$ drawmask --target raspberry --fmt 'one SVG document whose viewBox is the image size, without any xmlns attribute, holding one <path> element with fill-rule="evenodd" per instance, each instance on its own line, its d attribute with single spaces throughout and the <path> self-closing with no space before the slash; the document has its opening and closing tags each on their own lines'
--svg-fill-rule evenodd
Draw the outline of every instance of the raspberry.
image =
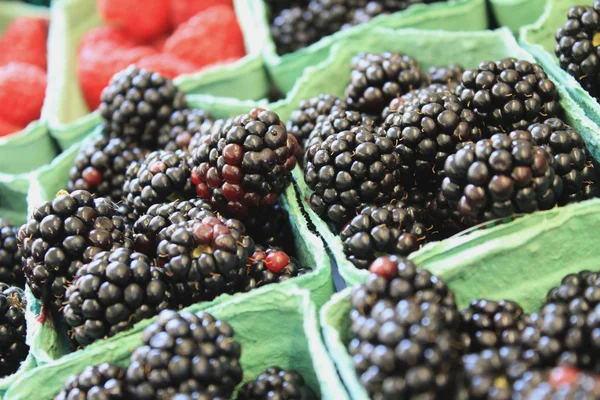
<svg viewBox="0 0 600 400">
<path fill-rule="evenodd" d="M 44 99 L 47 80 L 46 79 L 46 72 L 38 66 L 17 62 L 12 62 L 4 66 L 0 67 L 0 118 L 13 124 L 23 126 L 39 118 Z"/>
<path fill-rule="evenodd" d="M 182 74 L 190 73 L 199 69 L 194 64 L 168 53 L 160 53 L 158 54 L 150 55 L 139 60 L 136 64 L 138 67 L 155 72 L 172 79 Z"/>
<path fill-rule="evenodd" d="M 23 129 L 25 127 L 23 126 L 17 125 L 7 121 L 0 119 L 0 137 L 9 135 L 13 133 L 17 132 Z"/>
<path fill-rule="evenodd" d="M 12 61 L 21 62 L 36 65 L 45 70 L 47 66 L 47 47 L 48 25 L 47 20 L 25 17 L 21 17 L 13 20 L 4 32 L 0 41 L 0 65 L 5 65 Z"/>
<path fill-rule="evenodd" d="M 216 5 L 227 5 L 232 6 L 232 0 L 170 0 L 170 9 L 169 13 L 171 25 L 173 28 L 177 28 L 177 26 L 185 22 L 198 13 Z"/>
<path fill-rule="evenodd" d="M 169 4 L 168 0 L 156 0 L 144 2 L 143 7 L 143 12 L 140 12 L 140 2 L 137 0 L 99 0 L 97 4 L 99 13 L 105 22 L 123 26 L 132 36 L 142 39 L 151 39 L 160 35 L 167 31 L 169 22 Z"/>
<path fill-rule="evenodd" d="M 239 59 L 245 55 L 243 36 L 232 6 L 220 5 L 210 8 L 197 14 L 186 22 L 180 25 L 166 42 L 164 46 L 164 50 L 174 55 L 192 62 L 201 67 L 228 60 Z"/>
</svg>

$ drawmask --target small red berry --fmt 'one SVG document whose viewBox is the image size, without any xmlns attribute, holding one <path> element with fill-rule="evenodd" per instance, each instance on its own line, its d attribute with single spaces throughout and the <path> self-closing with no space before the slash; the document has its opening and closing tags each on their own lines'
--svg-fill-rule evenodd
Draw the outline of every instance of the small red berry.
<svg viewBox="0 0 600 400">
<path fill-rule="evenodd" d="M 222 190 L 223 196 L 226 200 L 231 201 L 238 201 L 242 199 L 244 195 L 244 192 L 240 185 L 233 184 L 229 183 L 225 183 L 223 186 Z"/>
<path fill-rule="evenodd" d="M 226 145 L 223 149 L 223 157 L 226 163 L 230 165 L 240 165 L 242 161 L 243 157 L 244 151 L 242 146 L 238 144 L 230 144 L 232 143 Z"/>
<path fill-rule="evenodd" d="M 576 383 L 579 372 L 576 368 L 572 367 L 564 366 L 552 369 L 549 379 L 549 383 L 555 388 L 557 388 L 563 385 L 572 385 Z"/>
<path fill-rule="evenodd" d="M 214 237 L 217 237 L 218 235 L 225 234 L 230 234 L 231 232 L 227 226 L 223 225 L 216 225 L 213 227 L 213 231 Z"/>
<path fill-rule="evenodd" d="M 196 240 L 199 244 L 210 244 L 215 236 L 213 232 L 213 228 L 209 225 L 200 223 L 201 224 L 195 224 L 193 230 L 194 236 Z"/>
<path fill-rule="evenodd" d="M 226 165 L 223 167 L 222 174 L 223 178 L 226 182 L 234 184 L 237 184 L 241 182 L 242 175 L 240 170 L 239 167 L 238 167 L 231 165 Z"/>
<path fill-rule="evenodd" d="M 267 254 L 266 259 L 266 265 L 268 269 L 272 272 L 277 273 L 281 272 L 289 263 L 289 256 L 285 252 L 281 251 L 272 251 Z"/>
<path fill-rule="evenodd" d="M 207 185 L 204 183 L 198 183 L 196 187 L 196 194 L 197 194 L 199 198 L 206 199 L 210 199 L 211 195 Z"/>
<path fill-rule="evenodd" d="M 211 167 L 207 172 L 206 177 L 206 181 L 210 187 L 215 188 L 219 187 L 221 183 L 221 179 L 220 178 L 217 170 L 215 167 Z"/>
<path fill-rule="evenodd" d="M 397 263 L 392 260 L 390 256 L 378 257 L 369 268 L 370 272 L 384 278 L 388 280 L 394 279 L 397 275 Z"/>
<path fill-rule="evenodd" d="M 199 174 L 196 168 L 194 168 L 191 173 L 191 175 L 190 179 L 193 185 L 197 185 L 201 183 L 201 181 L 199 175 Z"/>
<path fill-rule="evenodd" d="M 82 176 L 84 180 L 89 186 L 94 187 L 98 186 L 102 181 L 102 174 L 100 171 L 93 167 L 88 167 L 83 170 L 82 175 Z"/>
</svg>

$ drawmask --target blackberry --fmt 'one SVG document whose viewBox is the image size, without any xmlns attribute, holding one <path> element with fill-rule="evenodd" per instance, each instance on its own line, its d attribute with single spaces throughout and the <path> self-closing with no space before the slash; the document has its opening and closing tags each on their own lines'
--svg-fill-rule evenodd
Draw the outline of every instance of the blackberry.
<svg viewBox="0 0 600 400">
<path fill-rule="evenodd" d="M 270 28 L 271 34 L 277 50 L 277 54 L 284 55 L 309 46 L 319 40 L 321 35 L 315 24 L 317 18 L 311 9 L 296 6 L 288 9 L 284 9 L 272 20 Z"/>
<path fill-rule="evenodd" d="M 295 255 L 294 237 L 289 215 L 286 209 L 278 204 L 274 205 L 263 212 L 254 213 L 243 220 L 248 235 L 253 238 L 255 243 L 264 247 L 277 247 L 281 248 L 290 255 Z"/>
<path fill-rule="evenodd" d="M 291 113 L 287 126 L 288 133 L 294 134 L 298 142 L 300 151 L 303 152 L 309 136 L 319 122 L 322 122 L 331 112 L 339 110 L 345 111 L 347 107 L 345 101 L 334 96 L 326 94 L 319 95 L 302 101 L 298 104 L 298 108 Z"/>
<path fill-rule="evenodd" d="M 93 140 L 83 144 L 76 156 L 73 165 L 69 171 L 69 180 L 66 188 L 70 192 L 77 190 L 85 190 L 97 196 L 106 197 L 115 202 L 121 201 L 123 194 L 123 186 L 127 169 L 131 163 L 140 161 L 147 152 L 137 147 L 129 145 L 123 140 L 119 138 L 111 139 L 103 135 Z"/>
<path fill-rule="evenodd" d="M 214 134 L 194 151 L 193 160 L 195 166 L 192 173 L 191 180 L 199 197 L 209 200 L 233 216 L 244 217 L 251 211 L 275 204 L 277 200 L 291 180 L 291 172 L 296 163 L 297 142 L 293 135 L 289 134 L 276 113 L 262 109 L 253 109 L 247 114 L 242 114 L 225 124 L 220 131 Z"/>
<path fill-rule="evenodd" d="M 88 263 L 98 252 L 111 250 L 121 247 L 132 247 L 131 234 L 122 217 L 118 215 L 114 204 L 104 198 L 94 198 L 88 191 L 77 190 L 69 194 L 62 191 L 52 201 L 44 202 L 36 207 L 29 221 L 20 228 L 18 238 L 22 252 L 23 266 L 27 282 L 34 296 L 47 304 L 53 305 L 55 310 L 61 309 L 64 299 L 67 283 L 71 281 L 83 264 Z"/>
<path fill-rule="evenodd" d="M 439 101 L 439 98 L 452 95 L 458 85 L 453 83 L 449 84 L 432 83 L 432 84 L 414 90 L 395 98 L 390 101 L 389 105 L 384 108 L 380 118 L 384 126 L 388 126 L 385 122 L 390 114 L 399 113 L 403 113 L 408 109 L 420 107 L 433 102 Z"/>
<path fill-rule="evenodd" d="M 368 206 L 362 209 L 359 214 L 350 221 L 340 233 L 346 256 L 357 268 L 367 269 L 379 254 L 392 254 L 406 256 L 420 248 L 423 242 L 427 240 L 428 226 L 424 223 L 426 219 L 424 210 L 416 207 L 410 207 L 401 202 L 392 205 Z"/>
<path fill-rule="evenodd" d="M 587 149 L 586 150 L 586 164 L 582 172 L 583 184 L 583 197 L 585 200 L 600 197 L 600 166 Z"/>
<path fill-rule="evenodd" d="M 598 90 L 600 82 L 600 59 L 597 48 L 599 44 L 600 20 L 600 1 L 595 1 L 593 6 L 575 6 L 569 9 L 567 15 L 568 19 L 566 23 L 556 31 L 555 38 L 557 43 L 555 47 L 555 53 L 559 60 L 560 67 L 576 78 L 583 85 L 588 87 L 592 93 Z"/>
<path fill-rule="evenodd" d="M 301 267 L 298 261 L 281 250 L 277 248 L 269 248 L 265 250 L 261 247 L 257 247 L 250 259 L 247 269 L 248 276 L 244 291 L 248 291 L 268 284 L 284 282 L 291 278 L 312 272 L 312 268 L 308 267 Z"/>
<path fill-rule="evenodd" d="M 366 53 L 360 53 L 351 60 L 351 82 L 345 90 L 348 105 L 358 111 L 379 115 L 392 99 L 421 86 L 421 74 L 418 63 L 414 58 L 402 54 L 385 52 L 380 54 Z"/>
<path fill-rule="evenodd" d="M 342 26 L 342 29 L 346 29 L 359 24 L 368 22 L 379 15 L 384 14 L 389 14 L 389 12 L 380 1 L 369 1 L 364 7 L 358 8 L 352 13 L 351 18 L 347 23 Z"/>
<path fill-rule="evenodd" d="M 453 84 L 460 84 L 464 70 L 462 66 L 455 64 L 451 64 L 446 66 L 434 66 L 430 67 L 425 75 L 424 80 L 425 87 L 434 84 L 442 84 L 446 85 Z"/>
<path fill-rule="evenodd" d="M 384 125 L 385 135 L 396 144 L 396 151 L 402 159 L 402 175 L 410 180 L 404 184 L 409 187 L 415 184 L 419 187 L 431 188 L 431 186 L 438 187 L 443 177 L 445 163 L 448 156 L 456 152 L 458 146 L 470 142 L 476 142 L 481 139 L 483 135 L 482 130 L 477 121 L 476 115 L 470 110 L 464 107 L 456 96 L 450 95 L 425 94 L 426 98 L 419 101 L 428 102 L 422 105 L 410 106 L 405 106 L 387 117 Z"/>
<path fill-rule="evenodd" d="M 16 286 L 21 288 L 25 288 L 25 277 L 21 265 L 21 257 L 22 251 L 18 244 L 18 228 L 0 218 L 0 282 L 3 282 L 9 285 Z"/>
<path fill-rule="evenodd" d="M 166 310 L 161 312 L 155 322 L 148 326 L 143 333 L 143 345 L 135 350 L 131 357 L 131 362 L 127 370 L 125 380 L 130 395 L 139 400 L 173 398 L 178 394 L 187 395 L 193 398 L 230 398 L 233 391 L 242 378 L 242 369 L 239 361 L 241 352 L 241 345 L 233 339 L 234 332 L 231 326 L 223 321 L 217 320 L 211 315 L 205 312 L 194 313 L 187 311 L 178 312 Z"/>
<path fill-rule="evenodd" d="M 394 150 L 394 143 L 390 139 L 376 133 L 368 126 L 360 126 L 327 137 L 320 146 L 309 149 L 304 170 L 305 181 L 312 191 L 309 202 L 311 207 L 318 215 L 340 227 L 350 219 L 363 204 L 381 205 L 403 197 L 404 188 L 401 184 L 401 158 Z"/>
<path fill-rule="evenodd" d="M 468 352 L 477 352 L 489 349 L 499 348 L 505 346 L 516 346 L 520 345 L 521 335 L 528 321 L 528 317 L 517 303 L 506 300 L 495 301 L 480 299 L 472 301 L 469 307 L 461 311 L 461 322 L 460 331 L 463 336 L 466 348 Z"/>
<path fill-rule="evenodd" d="M 554 168 L 557 175 L 561 178 L 563 186 L 563 190 L 558 202 L 561 205 L 580 201 L 588 197 L 584 193 L 585 188 L 584 177 L 584 169 L 594 164 L 592 160 L 587 158 L 588 154 L 584 141 L 580 134 L 567 125 L 561 120 L 557 118 L 552 118 L 540 123 L 534 124 L 529 127 L 529 131 L 535 144 L 547 150 L 554 159 Z M 592 182 L 598 182 L 598 179 L 593 179 Z"/>
<path fill-rule="evenodd" d="M 127 394 L 125 389 L 124 378 L 125 371 L 118 366 L 108 363 L 91 366 L 86 366 L 80 374 L 69 377 L 63 386 L 60 392 L 53 400 L 92 399 L 122 400 L 127 398 Z"/>
<path fill-rule="evenodd" d="M 322 36 L 329 35 L 341 30 L 347 22 L 351 19 L 354 12 L 358 7 L 362 7 L 366 4 L 366 0 L 311 0 L 307 8 L 312 11 L 315 16 L 315 24 Z"/>
<path fill-rule="evenodd" d="M 265 2 L 268 6 L 271 15 L 275 15 L 285 9 L 291 8 L 295 6 L 305 6 L 308 4 L 308 0 L 265 0 Z"/>
<path fill-rule="evenodd" d="M 210 216 L 214 216 L 211 205 L 202 199 L 190 199 L 192 200 L 177 201 L 169 203 L 155 204 L 148 209 L 147 213 L 139 217 L 133 225 L 134 237 L 134 247 L 136 251 L 143 253 L 151 257 L 155 257 L 157 244 L 160 240 L 160 235 L 161 231 L 169 226 L 183 222 L 193 220 L 201 220 L 205 217 Z"/>
<path fill-rule="evenodd" d="M 73 282 L 66 290 L 66 304 L 62 311 L 65 320 L 72 330 L 72 335 L 79 344 L 84 347 L 100 339 L 107 338 L 130 329 L 135 323 L 153 316 L 164 310 L 173 306 L 171 290 L 163 273 L 158 269 L 152 266 L 149 257 L 121 247 L 115 251 L 98 253 L 90 263 L 84 265 L 79 269 Z"/>
<path fill-rule="evenodd" d="M 412 262 L 395 256 L 378 258 L 370 267 L 371 273 L 365 283 L 354 287 L 351 294 L 351 330 L 354 338 L 348 346 L 357 375 L 372 399 L 405 398 L 442 398 L 444 393 L 452 392 L 459 360 L 457 328 L 459 317 L 453 295 L 442 281 L 425 270 L 418 269 Z"/>
<path fill-rule="evenodd" d="M 0 283 L 0 378 L 16 372 L 22 361 L 26 358 L 29 351 L 29 346 L 25 343 L 26 335 L 26 328 L 25 313 L 26 303 L 25 296 L 22 289 L 11 286 L 5 283 Z"/>
<path fill-rule="evenodd" d="M 238 400 L 265 400 L 269 399 L 294 400 L 312 400 L 317 398 L 312 390 L 306 385 L 303 377 L 299 372 L 292 370 L 285 370 L 279 367 L 274 366 L 267 369 L 262 373 L 253 381 L 246 383 L 238 390 Z"/>
<path fill-rule="evenodd" d="M 526 372 L 521 379 L 514 384 L 513 400 L 558 399 L 572 399 L 591 400 L 600 398 L 600 385 L 598 376 L 585 371 L 580 371 L 574 368 L 564 367 L 557 367 L 550 370 L 537 370 Z"/>
<path fill-rule="evenodd" d="M 114 75 L 109 84 L 102 92 L 99 110 L 107 129 L 116 137 L 122 138 L 127 142 L 134 142 L 149 148 L 154 148 L 160 128 L 168 122 L 173 111 L 186 108 L 185 94 L 176 87 L 171 80 L 153 72 L 138 68 L 133 65 Z"/>
<path fill-rule="evenodd" d="M 123 188 L 123 194 L 125 201 L 137 216 L 145 214 L 150 206 L 171 201 L 191 199 L 195 197 L 194 187 L 190 181 L 191 171 L 191 157 L 188 153 L 181 150 L 174 152 L 158 150 L 149 154 L 140 162 L 131 164 L 127 171 L 126 178 Z"/>
<path fill-rule="evenodd" d="M 511 58 L 507 58 L 497 62 L 487 61 L 482 62 L 478 68 L 467 70 L 463 73 L 461 83 L 456 91 L 465 106 L 475 111 L 482 121 L 489 135 L 497 133 L 508 133 L 516 129 L 526 129 L 531 124 L 541 120 L 559 115 L 562 111 L 556 86 L 549 78 L 540 65 L 528 61 Z"/>
<path fill-rule="evenodd" d="M 161 127 L 157 140 L 157 146 L 159 150 L 175 151 L 180 149 L 191 152 L 193 150 L 192 145 L 194 142 L 198 143 L 199 138 L 209 133 L 213 123 L 213 117 L 207 112 L 200 109 L 185 109 L 174 111 L 170 117 L 169 122 Z"/>
<path fill-rule="evenodd" d="M 489 139 L 481 140 L 475 144 L 469 144 L 448 157 L 445 164 L 445 177 L 442 183 L 442 193 L 462 217 L 475 223 L 488 220 L 510 216 L 517 213 L 527 213 L 552 208 L 556 202 L 554 188 L 554 171 L 549 162 L 545 151 L 527 140 L 518 138 L 514 139 L 504 134 L 495 134 Z"/>
<path fill-rule="evenodd" d="M 161 236 L 162 240 L 158 244 L 157 250 L 159 266 L 164 270 L 175 289 L 178 304 L 184 306 L 200 301 L 212 300 L 217 296 L 224 293 L 232 294 L 241 290 L 247 275 L 246 266 L 250 256 L 254 253 L 255 246 L 251 238 L 245 235 L 245 229 L 241 222 L 236 220 L 222 220 L 213 216 L 206 216 L 200 221 L 189 221 L 170 226 L 162 231 Z"/>
</svg>

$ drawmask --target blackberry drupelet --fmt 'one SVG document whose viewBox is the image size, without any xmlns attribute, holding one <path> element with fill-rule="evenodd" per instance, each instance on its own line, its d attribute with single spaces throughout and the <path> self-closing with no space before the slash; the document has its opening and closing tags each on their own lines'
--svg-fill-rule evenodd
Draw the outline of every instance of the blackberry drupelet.
<svg viewBox="0 0 600 400">
<path fill-rule="evenodd" d="M 392 99 L 421 86 L 422 79 L 419 64 L 414 58 L 402 54 L 385 52 L 380 54 L 366 53 L 360 53 L 351 60 L 351 82 L 344 92 L 349 106 L 359 111 L 369 114 L 380 115 L 385 107 L 389 104 Z"/>
<path fill-rule="evenodd" d="M 28 285 L 36 298 L 40 299 L 47 305 L 53 306 L 52 312 L 60 309 L 63 304 L 67 283 L 71 281 L 83 264 L 89 262 L 98 252 L 111 250 L 121 247 L 132 247 L 131 234 L 122 217 L 118 215 L 115 205 L 105 198 L 95 198 L 87 191 L 78 190 L 71 193 L 59 192 L 53 200 L 41 204 L 36 207 L 29 221 L 20 228 L 18 237 L 23 259 L 23 267 Z"/>
<path fill-rule="evenodd" d="M 87 366 L 80 374 L 69 377 L 63 386 L 60 392 L 53 400 L 95 399 L 118 400 L 123 400 L 128 397 L 126 391 L 124 380 L 125 371 L 116 365 L 106 363 L 92 366 Z"/>
<path fill-rule="evenodd" d="M 128 142 L 133 142 L 149 148 L 154 148 L 160 128 L 169 122 L 169 118 L 174 111 L 186 108 L 185 94 L 176 87 L 171 80 L 153 72 L 138 68 L 132 65 L 114 75 L 109 85 L 103 90 L 99 110 L 107 129 L 111 131 L 111 135 L 118 137 Z"/>
<path fill-rule="evenodd" d="M 279 248 L 272 248 L 265 249 L 261 247 L 257 247 L 250 259 L 247 268 L 247 272 L 248 276 L 245 285 L 244 291 L 248 291 L 268 284 L 285 282 L 291 278 L 312 272 L 312 268 L 308 267 L 301 267 L 298 261 Z"/>
<path fill-rule="evenodd" d="M 570 399 L 591 400 L 600 398 L 600 383 L 599 376 L 587 371 L 581 371 L 574 368 L 562 366 L 554 368 L 550 370 L 536 370 L 526 372 L 513 386 L 514 390 L 513 399 L 516 400 L 559 399 Z"/>
<path fill-rule="evenodd" d="M 248 235 L 253 238 L 255 243 L 264 247 L 277 247 L 281 248 L 288 254 L 292 256 L 295 255 L 295 251 L 294 238 L 290 221 L 290 217 L 286 209 L 276 203 L 275 205 L 261 212 L 254 213 L 243 220 Z"/>
<path fill-rule="evenodd" d="M 128 330 L 136 323 L 156 315 L 161 311 L 174 306 L 171 289 L 163 272 L 152 266 L 149 258 L 143 254 L 121 248 L 114 251 L 98 253 L 90 263 L 84 265 L 79 269 L 73 282 L 66 290 L 66 304 L 62 311 L 65 320 L 72 330 L 72 336 L 80 345 L 84 347 L 100 339 L 111 337 L 120 332 Z"/>
<path fill-rule="evenodd" d="M 506 300 L 495 301 L 480 299 L 472 301 L 469 307 L 461 311 L 461 324 L 459 329 L 468 352 L 477 352 L 489 349 L 499 348 L 505 346 L 519 346 L 522 332 L 528 321 L 528 317 L 517 303 Z"/>
<path fill-rule="evenodd" d="M 169 310 L 161 312 L 155 322 L 148 326 L 143 333 L 144 345 L 135 350 L 131 357 L 131 363 L 127 370 L 125 380 L 130 395 L 140 400 L 172 398 L 177 394 L 187 395 L 193 398 L 230 398 L 233 391 L 242 378 L 242 368 L 239 361 L 241 352 L 241 345 L 233 339 L 234 332 L 231 326 L 223 321 L 217 320 L 211 315 L 205 312 L 192 313 L 188 311 L 177 312 Z"/>
<path fill-rule="evenodd" d="M 156 256 L 156 248 L 159 241 L 161 231 L 169 226 L 183 222 L 193 220 L 201 220 L 205 217 L 210 216 L 214 216 L 211 205 L 207 202 L 201 199 L 193 199 L 189 200 L 151 205 L 147 213 L 139 217 L 133 225 L 134 237 L 134 250 L 145 254 L 152 258 Z"/>
<path fill-rule="evenodd" d="M 442 84 L 446 85 L 455 84 L 460 84 L 464 70 L 462 66 L 455 64 L 451 64 L 446 66 L 434 66 L 430 67 L 424 77 L 424 86 L 426 87 L 432 84 Z"/>
<path fill-rule="evenodd" d="M 18 244 L 18 228 L 0 218 L 0 282 L 3 282 L 9 285 L 16 286 L 21 288 L 25 288 L 25 276 L 21 266 L 22 251 Z"/>
<path fill-rule="evenodd" d="M 245 235 L 245 228 L 240 221 L 231 219 L 223 220 L 213 216 L 208 216 L 199 221 L 189 221 L 170 226 L 161 232 L 161 240 L 158 244 L 157 250 L 159 267 L 164 270 L 174 288 L 178 304 L 184 306 L 200 301 L 212 300 L 219 295 L 225 293 L 231 294 L 242 290 L 247 276 L 246 266 L 250 257 L 254 252 L 255 246 L 251 238 Z"/>
<path fill-rule="evenodd" d="M 0 378 L 9 375 L 17 371 L 22 361 L 26 358 L 29 351 L 29 346 L 25 343 L 26 335 L 26 328 L 25 313 L 26 303 L 25 296 L 22 289 L 4 283 L 0 283 Z"/>
<path fill-rule="evenodd" d="M 549 78 L 540 65 L 524 60 L 519 60 L 512 58 L 507 58 L 497 62 L 487 61 L 482 62 L 478 68 L 467 70 L 463 73 L 461 83 L 456 91 L 463 104 L 477 113 L 489 135 L 497 133 L 508 133 L 516 129 L 525 129 L 531 124 L 541 120 L 559 115 L 562 110 L 556 85 Z"/>
<path fill-rule="evenodd" d="M 118 138 L 111 139 L 104 135 L 83 144 L 76 156 L 73 165 L 69 171 L 69 180 L 66 188 L 70 192 L 77 190 L 85 190 L 97 196 L 106 197 L 115 202 L 121 202 L 123 195 L 123 188 L 126 172 L 131 163 L 140 161 L 148 153 L 144 150 L 128 144 L 122 139 Z"/>
<path fill-rule="evenodd" d="M 210 201 L 228 214 L 238 217 L 245 217 L 250 212 L 275 203 L 291 180 L 291 172 L 296 164 L 297 141 L 293 135 L 289 134 L 276 113 L 258 108 L 236 117 L 225 124 L 219 132 L 211 135 L 210 140 L 203 143 L 196 149 L 193 156 L 194 168 L 192 172 L 191 180 L 199 197 Z"/>
<path fill-rule="evenodd" d="M 378 206 L 367 206 L 342 229 L 340 236 L 343 242 L 344 250 L 347 257 L 357 268 L 366 269 L 380 254 L 391 254 L 407 256 L 414 251 L 418 250 L 427 239 L 428 233 L 425 211 L 419 207 L 407 206 L 403 202 Z"/>
<path fill-rule="evenodd" d="M 548 160 L 546 151 L 527 140 L 519 138 L 514 139 L 504 134 L 495 134 L 489 139 L 484 139 L 474 144 L 467 145 L 448 157 L 445 164 L 445 177 L 442 183 L 442 193 L 452 206 L 464 218 L 466 223 L 473 224 L 483 221 L 510 216 L 517 213 L 530 213 L 540 209 L 550 209 L 556 204 L 556 195 L 554 189 L 554 171 Z"/>
<path fill-rule="evenodd" d="M 312 146 L 307 153 L 304 175 L 307 184 L 313 192 L 309 201 L 311 208 L 322 218 L 332 222 L 339 228 L 349 221 L 364 204 L 382 205 L 403 197 L 404 191 L 401 181 L 401 158 L 394 150 L 394 143 L 389 139 L 375 132 L 368 126 L 360 126 L 327 137 L 319 147 Z"/>
<path fill-rule="evenodd" d="M 161 127 L 159 133 L 157 140 L 157 148 L 161 150 L 175 151 L 180 149 L 191 152 L 193 149 L 191 145 L 209 133 L 213 123 L 213 117 L 207 112 L 200 109 L 185 109 L 174 111 L 170 117 L 169 122 Z"/>
<path fill-rule="evenodd" d="M 315 24 L 317 18 L 311 9 L 295 6 L 288 9 L 284 9 L 272 20 L 270 28 L 271 34 L 277 50 L 278 54 L 283 55 L 307 47 L 320 39 L 321 34 Z"/>
<path fill-rule="evenodd" d="M 437 83 L 433 83 L 431 84 L 414 90 L 395 98 L 390 101 L 389 105 L 384 108 L 381 116 L 381 120 L 384 126 L 387 126 L 385 122 L 389 115 L 397 112 L 399 113 L 403 113 L 408 109 L 410 109 L 423 106 L 432 102 L 436 102 L 440 96 L 442 97 L 453 94 L 457 85 L 453 84 L 448 85 Z"/>
<path fill-rule="evenodd" d="M 188 153 L 181 150 L 174 152 L 158 150 L 148 154 L 142 161 L 131 164 L 127 171 L 126 178 L 123 188 L 123 194 L 125 201 L 137 216 L 145 214 L 150 206 L 171 201 L 195 198 L 194 188 L 190 180 L 191 172 L 191 157 Z"/>
<path fill-rule="evenodd" d="M 255 380 L 244 384 L 238 391 L 238 400 L 269 400 L 273 399 L 288 400 L 317 400 L 314 392 L 306 385 L 303 377 L 299 372 L 292 370 L 285 370 L 275 366 L 269 368 L 258 376 Z"/>
<path fill-rule="evenodd" d="M 583 197 L 585 200 L 600 197 L 600 165 L 586 148 L 586 164 L 582 172 L 583 184 Z"/>
<path fill-rule="evenodd" d="M 599 39 L 600 27 L 600 1 L 595 1 L 593 6 L 573 6 L 567 13 L 568 21 L 556 31 L 555 36 L 556 42 L 555 53 L 559 60 L 560 66 L 579 81 L 592 95 L 596 96 L 600 87 L 600 58 L 597 47 L 600 43 Z"/>
</svg>

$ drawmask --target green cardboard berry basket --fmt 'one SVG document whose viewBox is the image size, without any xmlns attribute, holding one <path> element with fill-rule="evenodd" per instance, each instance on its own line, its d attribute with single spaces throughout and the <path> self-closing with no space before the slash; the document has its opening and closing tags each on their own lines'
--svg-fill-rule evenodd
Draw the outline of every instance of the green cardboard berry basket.
<svg viewBox="0 0 600 400">
<path fill-rule="evenodd" d="M 427 29 L 442 29 L 452 31 L 469 31 L 482 30 L 488 28 L 487 13 L 485 0 L 453 0 L 425 5 L 421 4 L 414 5 L 405 10 L 389 15 L 382 15 L 367 23 L 359 25 L 324 38 L 306 48 L 282 56 L 278 55 L 269 29 L 268 9 L 263 0 L 249 0 L 257 25 L 261 27 L 261 36 L 266 38 L 263 50 L 263 59 L 272 79 L 278 88 L 285 93 L 290 91 L 307 66 L 315 65 L 327 58 L 331 47 L 337 42 L 351 35 L 358 37 L 369 35 L 371 30 L 376 26 L 393 28 L 408 27 Z"/>
<path fill-rule="evenodd" d="M 533 61 L 533 57 L 520 47 L 508 29 L 504 28 L 494 31 L 470 32 L 456 32 L 425 31 L 412 29 L 392 30 L 384 28 L 374 28 L 368 37 L 358 38 L 349 38 L 336 44 L 327 60 L 317 66 L 308 68 L 287 100 L 286 108 L 298 103 L 300 99 L 309 98 L 320 93 L 342 96 L 348 80 L 339 78 L 350 75 L 350 58 L 360 51 L 398 51 L 413 56 L 421 63 L 423 69 L 433 65 L 442 65 L 454 62 L 467 67 L 477 66 L 481 61 L 489 59 L 495 60 L 510 56 Z M 304 207 L 318 231 L 331 250 L 341 276 L 349 286 L 363 280 L 368 272 L 356 268 L 345 256 L 341 239 L 332 233 L 325 222 L 314 213 L 307 202 L 311 192 L 304 182 L 302 171 L 296 168 L 295 175 Z M 596 125 L 586 117 L 581 109 L 569 96 L 564 88 L 557 84 L 561 97 L 561 103 L 566 113 L 566 121 L 582 134 L 589 149 L 596 159 L 600 159 L 600 133 Z M 467 246 L 471 243 L 475 244 L 478 233 L 470 235 L 446 240 L 429 244 L 423 249 L 412 254 L 411 258 L 418 260 L 426 254 L 437 253 L 441 256 L 451 257 L 452 248 L 458 244 Z M 526 222 L 535 223 L 539 217 L 532 215 L 521 218 Z M 558 209 L 559 213 L 569 213 L 572 206 Z M 290 115 L 286 112 L 282 112 L 282 119 Z"/>
<path fill-rule="evenodd" d="M 466 307 L 472 299 L 480 298 L 495 300 L 508 299 L 516 301 L 528 312 L 535 312 L 543 302 L 548 289 L 558 285 L 564 275 L 586 269 L 599 270 L 600 258 L 595 238 L 591 235 L 581 235 L 580 232 L 595 231 L 600 227 L 600 200 L 593 200 L 573 205 L 566 210 L 556 209 L 532 215 L 534 220 L 520 219 L 477 236 L 473 243 L 467 246 L 460 244 L 448 250 L 446 254 L 430 249 L 414 259 L 418 265 L 443 278 L 455 292 L 459 307 Z M 349 313 L 351 309 L 350 299 L 351 287 L 335 294 L 322 308 L 320 314 L 323 336 L 329 353 L 333 359 L 352 400 L 369 399 L 356 376 L 351 358 L 346 348 L 351 338 Z"/>
<path fill-rule="evenodd" d="M 219 301 L 191 306 L 187 309 L 194 312 L 203 310 L 232 325 L 235 333 L 234 338 L 242 345 L 242 355 L 241 362 L 244 372 L 243 382 L 252 380 L 268 367 L 276 365 L 286 369 L 295 369 L 303 375 L 308 385 L 323 398 L 344 400 L 348 398 L 320 336 L 316 307 L 310 299 L 309 292 L 292 285 L 285 287 L 279 286 L 272 290 L 251 292 L 247 296 L 230 298 L 225 301 Z M 35 369 L 24 375 L 12 385 L 5 397 L 13 400 L 24 399 L 50 399 L 59 392 L 65 380 L 71 375 L 80 372 L 87 366 L 105 362 L 110 362 L 127 368 L 132 351 L 142 344 L 142 331 L 152 320 L 145 320 L 130 331 L 122 333 L 101 343 L 91 345 L 87 348 Z"/>
<path fill-rule="evenodd" d="M 535 22 L 539 18 L 543 11 L 545 6 L 546 0 L 490 0 L 490 8 L 496 21 L 499 26 L 504 26 L 508 27 L 514 32 L 518 33 L 521 27 Z"/>
<path fill-rule="evenodd" d="M 51 133 L 56 139 L 63 150 L 82 139 L 89 131 L 89 127 L 95 125 L 96 113 L 89 115 L 90 111 L 83 97 L 77 78 L 77 50 L 80 39 L 88 30 L 103 24 L 96 10 L 96 0 L 55 0 L 51 8 L 52 23 L 49 40 L 49 77 L 48 98 L 42 114 L 49 122 Z M 187 93 L 199 93 L 217 96 L 227 96 L 245 99 L 259 99 L 267 96 L 268 82 L 260 52 L 260 44 L 264 41 L 261 31 L 255 25 L 246 0 L 235 0 L 234 4 L 239 23 L 244 35 L 247 55 L 236 62 L 226 65 L 213 67 L 196 73 L 183 75 L 175 79 L 176 85 Z"/>
<path fill-rule="evenodd" d="M 555 33 L 567 20 L 567 13 L 570 8 L 577 5 L 592 5 L 593 1 L 587 0 L 547 0 L 546 6 L 542 15 L 534 24 L 522 27 L 520 34 L 520 44 L 535 57 L 538 62 L 568 91 L 571 96 L 583 109 L 588 117 L 596 123 L 600 125 L 600 105 L 597 100 L 588 94 L 574 77 L 561 69 L 554 51 L 556 42 Z"/>
</svg>

